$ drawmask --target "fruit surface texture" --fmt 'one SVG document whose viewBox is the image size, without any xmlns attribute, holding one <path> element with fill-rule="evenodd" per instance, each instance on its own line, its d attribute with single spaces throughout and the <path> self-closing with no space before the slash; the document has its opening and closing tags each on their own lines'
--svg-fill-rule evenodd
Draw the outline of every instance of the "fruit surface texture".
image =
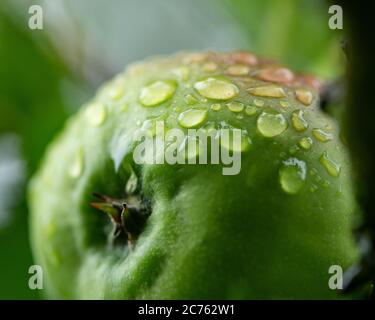
<svg viewBox="0 0 375 320">
<path fill-rule="evenodd" d="M 359 258 L 352 233 L 355 204 L 352 194 L 350 166 L 346 149 L 340 140 L 336 122 L 319 109 L 319 91 L 322 84 L 315 77 L 297 74 L 274 62 L 260 58 L 249 52 L 237 51 L 226 53 L 181 53 L 168 57 L 153 58 L 133 65 L 101 88 L 95 97 L 68 120 L 64 129 L 48 148 L 45 158 L 29 189 L 31 237 L 35 261 L 43 267 L 49 297 L 80 299 L 250 299 L 342 298 L 339 292 L 329 287 L 329 267 L 337 264 L 345 270 Z M 216 130 L 213 139 L 220 139 L 220 147 L 241 155 L 240 171 L 233 174 L 223 174 L 225 164 L 153 163 L 139 164 L 134 162 L 134 153 L 140 142 L 134 141 L 134 135 L 142 133 L 154 137 L 157 123 L 163 124 L 165 132 L 174 128 L 186 133 L 191 129 Z M 241 143 L 228 145 L 219 138 L 222 129 L 241 130 Z M 98 194 L 102 204 L 94 202 L 93 192 Z M 143 214 L 141 222 L 134 221 L 134 215 Z M 121 204 L 129 205 L 129 211 L 122 209 Z M 113 224 L 119 228 L 114 235 Z"/>
</svg>

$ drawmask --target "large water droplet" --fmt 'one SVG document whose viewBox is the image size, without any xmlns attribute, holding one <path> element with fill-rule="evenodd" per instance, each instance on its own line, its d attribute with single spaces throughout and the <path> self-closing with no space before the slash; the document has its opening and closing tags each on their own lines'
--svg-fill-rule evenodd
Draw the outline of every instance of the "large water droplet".
<svg viewBox="0 0 375 320">
<path fill-rule="evenodd" d="M 327 152 L 325 150 L 319 159 L 320 162 L 324 167 L 328 173 L 330 175 L 334 177 L 338 177 L 340 173 L 341 169 L 340 165 L 339 165 L 335 162 L 329 157 Z"/>
<path fill-rule="evenodd" d="M 259 131 L 263 136 L 268 137 L 273 137 L 279 135 L 285 131 L 287 129 L 288 125 L 286 120 L 282 114 L 276 114 L 263 112 L 258 118 L 257 121 L 257 127 Z"/>
<path fill-rule="evenodd" d="M 311 104 L 313 97 L 313 95 L 311 91 L 304 89 L 298 89 L 295 91 L 296 97 L 297 99 L 305 105 L 307 106 Z"/>
<path fill-rule="evenodd" d="M 289 194 L 295 194 L 299 192 L 304 184 L 306 177 L 306 163 L 296 158 L 290 158 L 284 161 L 280 169 L 279 174 L 279 180 L 282 190 Z"/>
<path fill-rule="evenodd" d="M 332 140 L 333 139 L 333 135 L 324 131 L 321 129 L 314 129 L 313 128 L 312 133 L 316 139 L 322 142 L 327 142 Z"/>
<path fill-rule="evenodd" d="M 83 150 L 81 149 L 79 149 L 76 154 L 70 167 L 69 168 L 69 174 L 71 178 L 77 178 L 82 174 L 83 170 L 83 163 L 84 157 Z"/>
<path fill-rule="evenodd" d="M 181 126 L 187 128 L 197 127 L 198 126 L 204 123 L 207 118 L 207 110 L 197 109 L 188 109 L 180 114 L 178 117 L 178 121 Z"/>
<path fill-rule="evenodd" d="M 244 107 L 244 104 L 239 102 L 231 102 L 226 104 L 229 110 L 236 113 L 243 111 Z"/>
<path fill-rule="evenodd" d="M 308 128 L 308 124 L 306 120 L 303 118 L 303 114 L 304 115 L 302 110 L 296 110 L 292 112 L 291 119 L 292 125 L 296 131 L 300 132 L 304 131 Z"/>
<path fill-rule="evenodd" d="M 105 108 L 103 104 L 98 102 L 96 102 L 87 107 L 85 114 L 90 124 L 94 126 L 100 126 L 104 121 L 106 117 L 106 112 Z"/>
<path fill-rule="evenodd" d="M 142 89 L 140 94 L 139 99 L 142 104 L 147 107 L 155 106 L 171 98 L 174 93 L 176 89 L 176 83 L 172 81 L 164 80 L 166 81 L 156 81 Z"/>
<path fill-rule="evenodd" d="M 238 87 L 229 81 L 211 77 L 201 81 L 199 81 L 194 84 L 194 88 L 203 96 L 210 99 L 225 100 L 231 99 L 237 95 L 239 91 Z"/>
<path fill-rule="evenodd" d="M 286 96 L 284 89 L 282 87 L 274 86 L 259 86 L 261 87 L 250 88 L 246 90 L 253 95 L 257 96 L 275 98 L 282 98 Z"/>
<path fill-rule="evenodd" d="M 313 143 L 313 140 L 309 137 L 304 137 L 299 140 L 298 145 L 302 148 L 306 150 L 308 150 L 312 147 Z"/>
</svg>

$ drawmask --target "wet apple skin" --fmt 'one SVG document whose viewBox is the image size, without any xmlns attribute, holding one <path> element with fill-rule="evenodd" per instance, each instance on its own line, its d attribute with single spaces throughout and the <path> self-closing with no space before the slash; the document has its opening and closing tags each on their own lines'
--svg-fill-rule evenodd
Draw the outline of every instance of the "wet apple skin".
<svg viewBox="0 0 375 320">
<path fill-rule="evenodd" d="M 345 146 L 341 143 L 335 121 L 319 111 L 317 99 L 308 107 L 293 99 L 283 114 L 289 126 L 282 134 L 267 138 L 258 131 L 257 119 L 265 107 L 260 107 L 257 114 L 237 119 L 224 107 L 218 112 L 209 110 L 209 121 L 218 122 L 223 119 L 247 131 L 252 142 L 250 148 L 241 155 L 241 172 L 233 176 L 222 175 L 222 165 L 137 165 L 137 172 L 141 180 L 145 196 L 152 201 L 153 210 L 145 228 L 133 248 L 125 247 L 108 248 L 105 227 L 107 217 L 89 207 L 92 192 L 103 192 L 114 196 L 121 195 L 129 175 L 127 164 L 132 164 L 132 147 L 122 149 L 122 142 L 138 128 L 137 123 L 164 108 L 172 113 L 174 100 L 181 101 L 182 108 L 191 108 L 184 99 L 185 89 L 178 89 L 173 98 L 155 107 L 144 107 L 139 102 L 139 93 L 145 85 L 157 79 L 170 79 L 173 70 L 183 64 L 184 54 L 172 57 L 151 60 L 130 69 L 122 76 L 125 86 L 124 99 L 119 102 L 111 89 L 119 84 L 117 79 L 101 89 L 95 99 L 100 100 L 102 96 L 112 96 L 105 104 L 106 112 L 105 120 L 98 125 L 91 125 L 84 107 L 68 121 L 65 128 L 49 147 L 44 160 L 29 189 L 31 239 L 36 262 L 43 267 L 49 297 L 68 299 L 240 299 L 328 299 L 343 298 L 338 292 L 329 288 L 329 266 L 340 265 L 344 270 L 358 259 L 359 254 L 352 235 L 355 207 L 352 189 L 350 164 Z M 280 166 L 288 158 L 296 158 L 305 163 L 308 171 L 314 167 L 314 176 L 308 172 L 302 188 L 295 194 L 288 194 L 280 186 Z M 290 118 L 292 111 L 302 109 L 309 128 L 303 132 L 294 131 Z M 336 177 L 331 176 L 319 160 L 325 150 L 340 166 L 340 174 Z M 331 126 L 332 141 L 324 142 L 314 139 L 311 129 Z M 240 84 L 242 80 L 225 75 L 240 88 L 234 100 L 249 105 L 249 93 Z M 289 149 L 306 136 L 311 136 L 314 140 L 312 148 L 291 153 Z M 281 112 L 277 98 L 265 98 L 267 110 Z M 81 166 L 72 167 L 77 160 L 77 153 L 82 153 Z M 178 126 L 177 118 L 171 118 L 169 126 Z M 317 181 L 317 177 L 329 183 L 328 187 Z M 209 100 L 202 105 L 218 102 Z"/>
</svg>

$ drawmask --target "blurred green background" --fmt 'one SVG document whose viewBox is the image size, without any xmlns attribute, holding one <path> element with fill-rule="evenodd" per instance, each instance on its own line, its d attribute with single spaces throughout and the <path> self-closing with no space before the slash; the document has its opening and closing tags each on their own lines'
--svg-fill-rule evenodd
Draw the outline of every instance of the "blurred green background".
<svg viewBox="0 0 375 320">
<path fill-rule="evenodd" d="M 324 1 L 294 0 L 69 0 L 38 1 L 18 0 L 1 0 L 0 5 L 0 299 L 37 299 L 43 296 L 39 291 L 28 289 L 28 267 L 33 264 L 28 239 L 28 215 L 25 194 L 27 182 L 37 167 L 47 144 L 61 128 L 66 118 L 75 112 L 80 105 L 92 95 L 100 84 L 122 70 L 127 64 L 151 55 L 166 54 L 181 50 L 194 50 L 211 49 L 215 50 L 248 49 L 258 54 L 277 59 L 297 70 L 315 73 L 326 79 L 334 79 L 343 74 L 344 58 L 340 46 L 341 34 L 328 28 L 328 3 Z M 43 30 L 31 30 L 28 26 L 30 5 L 39 4 L 43 10 Z"/>
</svg>

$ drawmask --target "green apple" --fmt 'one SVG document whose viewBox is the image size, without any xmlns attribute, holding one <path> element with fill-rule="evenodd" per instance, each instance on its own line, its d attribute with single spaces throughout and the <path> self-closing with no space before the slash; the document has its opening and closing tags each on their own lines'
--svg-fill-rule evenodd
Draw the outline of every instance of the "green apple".
<svg viewBox="0 0 375 320">
<path fill-rule="evenodd" d="M 182 53 L 169 57 L 155 58 L 133 65 L 99 90 L 96 96 L 66 123 L 66 127 L 50 146 L 38 173 L 34 177 L 29 190 L 31 237 L 35 260 L 43 267 L 49 297 L 79 299 L 248 299 L 341 298 L 340 292 L 329 287 L 330 267 L 337 264 L 344 270 L 358 259 L 359 254 L 352 233 L 355 203 L 352 193 L 350 165 L 347 152 L 340 141 L 338 124 L 319 109 L 319 82 L 315 77 L 299 75 L 280 65 L 259 58 L 247 51 L 226 53 Z M 207 144 L 202 144 L 202 136 L 195 137 L 198 148 L 181 148 L 193 130 L 211 134 Z M 145 161 L 148 147 L 152 149 L 150 159 L 155 161 Z M 218 159 L 213 156 L 214 145 L 219 147 Z M 200 156 L 209 153 L 209 157 L 202 163 Z M 223 133 L 227 132 L 233 139 L 223 139 Z M 181 132 L 187 136 L 182 140 L 177 137 Z"/>
</svg>

